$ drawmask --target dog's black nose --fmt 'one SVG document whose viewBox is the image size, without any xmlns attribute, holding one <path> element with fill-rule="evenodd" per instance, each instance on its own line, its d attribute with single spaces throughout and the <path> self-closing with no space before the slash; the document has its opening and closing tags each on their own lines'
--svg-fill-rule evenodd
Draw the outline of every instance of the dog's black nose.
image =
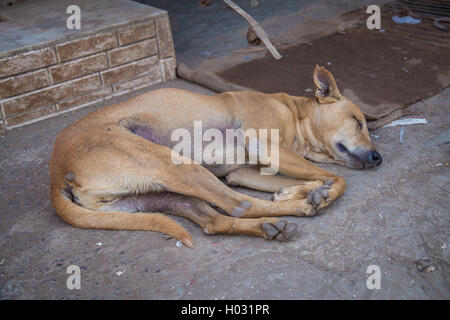
<svg viewBox="0 0 450 320">
<path fill-rule="evenodd" d="M 371 163 L 377 166 L 381 164 L 382 162 L 382 158 L 380 154 L 375 150 L 374 150 L 370 152 L 369 159 Z"/>
</svg>

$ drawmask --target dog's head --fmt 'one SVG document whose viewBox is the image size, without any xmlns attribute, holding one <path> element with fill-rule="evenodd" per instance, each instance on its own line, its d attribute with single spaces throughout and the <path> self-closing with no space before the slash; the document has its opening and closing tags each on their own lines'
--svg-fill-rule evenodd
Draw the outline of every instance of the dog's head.
<svg viewBox="0 0 450 320">
<path fill-rule="evenodd" d="M 325 161 L 338 163 L 354 169 L 361 169 L 374 167 L 381 164 L 382 158 L 372 145 L 370 137 L 363 112 L 350 100 L 341 95 L 332 74 L 323 67 L 316 66 L 314 73 L 314 81 L 317 87 L 315 94 L 317 102 L 314 107 L 311 118 L 311 129 L 320 146 L 317 150 Z"/>
</svg>

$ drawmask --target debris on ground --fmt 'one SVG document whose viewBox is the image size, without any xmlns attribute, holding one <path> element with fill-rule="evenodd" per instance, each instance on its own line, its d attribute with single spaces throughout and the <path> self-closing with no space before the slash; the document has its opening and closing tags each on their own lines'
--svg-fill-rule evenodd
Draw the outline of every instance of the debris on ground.
<svg viewBox="0 0 450 320">
<path fill-rule="evenodd" d="M 223 248 L 226 253 L 231 253 L 231 252 L 225 245 L 221 243 L 222 248 Z"/>
<path fill-rule="evenodd" d="M 444 165 L 444 163 L 438 163 L 435 165 L 433 166 L 436 167 L 440 167 L 443 166 L 441 167 L 448 166 L 449 166 L 449 164 L 447 161 Z"/>
<path fill-rule="evenodd" d="M 198 0 L 199 5 L 202 7 L 206 7 L 212 4 L 212 0 Z"/>
<path fill-rule="evenodd" d="M 396 15 L 392 17 L 392 19 L 395 23 L 402 24 L 417 24 L 421 23 L 421 19 L 417 19 L 410 16 L 408 16 L 400 17 Z"/>
<path fill-rule="evenodd" d="M 178 248 L 182 246 L 183 245 L 181 241 L 177 241 L 176 243 L 176 247 L 178 247 Z"/>
<path fill-rule="evenodd" d="M 96 245 L 98 246 L 102 246 L 102 242 L 97 242 Z"/>
<path fill-rule="evenodd" d="M 231 253 L 231 249 L 230 251 L 223 243 L 216 242 L 218 243 L 213 243 L 212 246 L 215 247 L 218 245 L 220 245 L 226 253 Z"/>
<path fill-rule="evenodd" d="M 436 28 L 441 30 L 444 31 L 448 31 L 448 28 L 446 26 L 442 25 L 442 22 L 450 22 L 450 17 L 443 17 L 439 18 L 429 17 L 430 19 L 434 20 L 433 24 Z"/>
<path fill-rule="evenodd" d="M 117 276 L 121 276 L 126 270 L 125 268 L 123 271 L 119 271 L 115 273 Z"/>
<path fill-rule="evenodd" d="M 337 30 L 339 34 L 344 34 L 353 27 L 352 23 L 348 22 L 344 22 L 342 23 L 338 26 Z"/>
<path fill-rule="evenodd" d="M 402 125 L 408 125 L 421 124 L 425 124 L 427 123 L 426 119 L 422 118 L 408 118 L 406 119 L 402 119 L 396 120 L 389 124 L 383 126 L 383 128 L 388 127 L 392 127 Z"/>
<path fill-rule="evenodd" d="M 403 144 L 403 139 L 404 129 L 406 128 L 402 127 L 400 131 L 400 143 Z"/>
<path fill-rule="evenodd" d="M 420 259 L 415 261 L 415 263 L 419 271 L 423 272 L 428 273 L 435 271 L 437 268 L 428 257 L 424 257 Z"/>
</svg>

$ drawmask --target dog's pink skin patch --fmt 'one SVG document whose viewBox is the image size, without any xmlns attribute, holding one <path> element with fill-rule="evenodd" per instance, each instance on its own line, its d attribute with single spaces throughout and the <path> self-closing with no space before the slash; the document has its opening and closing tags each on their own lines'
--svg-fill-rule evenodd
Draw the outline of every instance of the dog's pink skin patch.
<svg viewBox="0 0 450 320">
<path fill-rule="evenodd" d="M 128 196 L 123 198 L 111 205 L 106 204 L 103 209 L 116 210 L 128 212 L 175 212 L 181 208 L 179 207 L 191 207 L 188 196 L 169 192 L 157 192 L 159 193 L 154 193 L 132 196 Z"/>
</svg>

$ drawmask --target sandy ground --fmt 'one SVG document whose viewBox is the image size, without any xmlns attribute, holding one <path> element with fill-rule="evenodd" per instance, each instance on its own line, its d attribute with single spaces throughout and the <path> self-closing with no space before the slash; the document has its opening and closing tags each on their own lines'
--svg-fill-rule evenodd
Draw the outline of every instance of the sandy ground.
<svg viewBox="0 0 450 320">
<path fill-rule="evenodd" d="M 313 218 L 287 218 L 299 226 L 300 233 L 289 243 L 280 243 L 244 236 L 205 235 L 199 227 L 187 220 L 176 218 L 192 235 L 197 243 L 195 249 L 177 247 L 175 239 L 166 240 L 161 233 L 77 229 L 63 222 L 53 211 L 48 196 L 49 179 L 48 166 L 53 140 L 63 127 L 98 107 L 85 109 L 9 132 L 0 138 L 0 156 L 2 179 L 0 194 L 0 298 L 99 299 L 103 298 L 138 299 L 286 299 L 312 298 L 363 299 L 449 298 L 448 243 L 449 217 L 448 213 L 449 151 L 448 144 L 439 144 L 439 137 L 448 130 L 450 88 L 416 106 L 429 123 L 404 127 L 403 144 L 399 142 L 400 127 L 382 128 L 372 131 L 374 143 L 384 158 L 384 163 L 372 171 L 356 171 L 332 165 L 323 166 L 346 177 L 348 186 L 345 194 L 321 215 Z M 68 266 L 73 264 L 81 267 L 81 290 L 69 290 L 66 285 Z M 366 286 L 368 265 L 379 265 L 381 272 L 381 289 L 369 290 Z M 427 257 L 437 269 L 428 273 L 419 271 L 414 261 Z M 207 93 L 205 89 L 177 80 L 164 85 Z"/>
</svg>

